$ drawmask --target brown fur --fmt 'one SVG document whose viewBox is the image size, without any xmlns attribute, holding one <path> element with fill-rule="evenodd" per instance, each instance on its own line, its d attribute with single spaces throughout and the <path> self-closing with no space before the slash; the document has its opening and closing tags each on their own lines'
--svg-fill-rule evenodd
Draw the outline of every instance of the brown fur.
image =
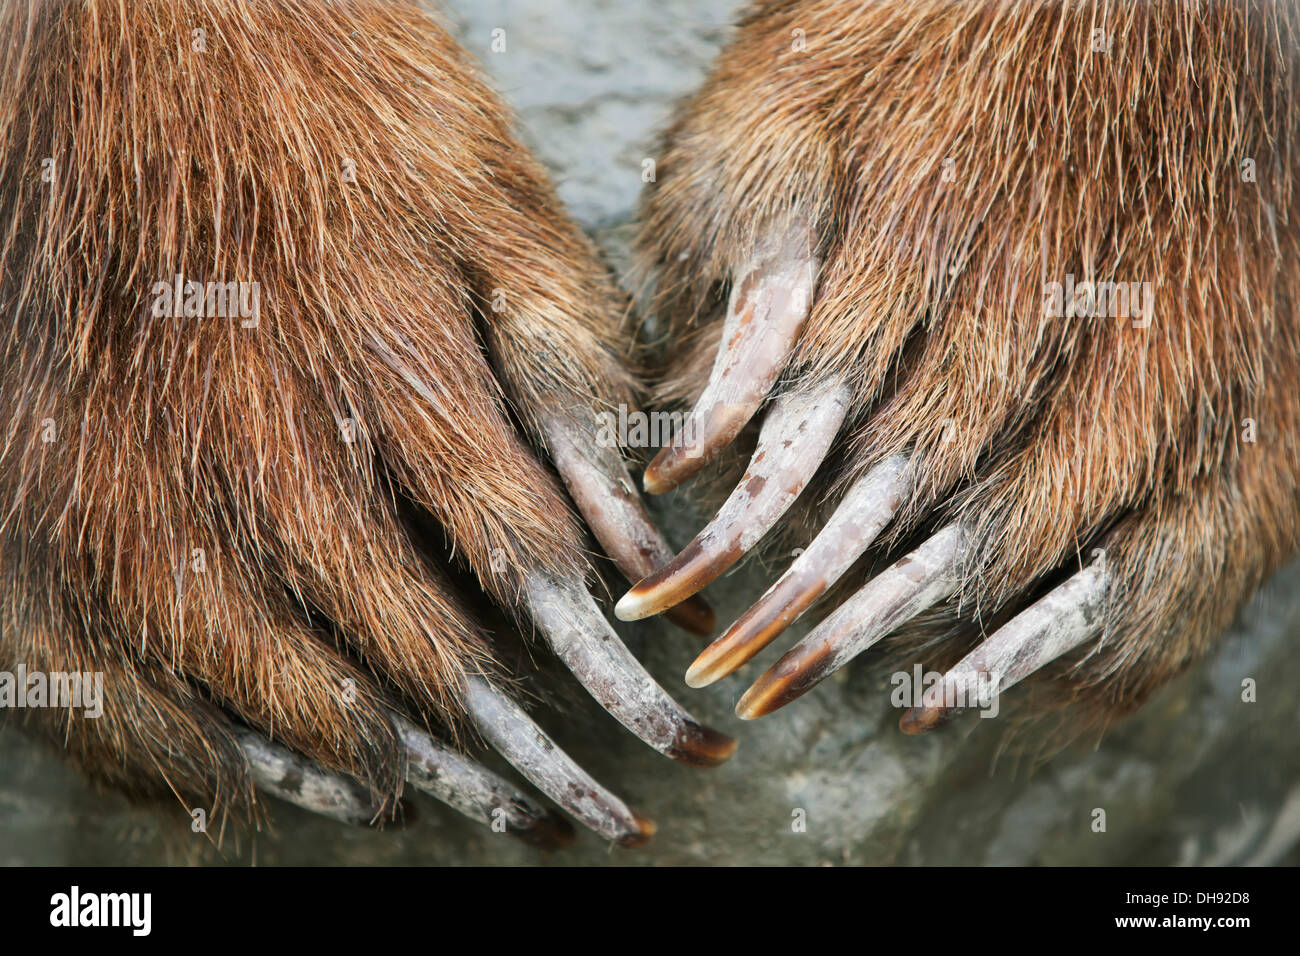
<svg viewBox="0 0 1300 956">
<path fill-rule="evenodd" d="M 853 383 L 856 412 L 808 499 L 829 498 L 885 455 L 909 450 L 919 463 L 919 488 L 883 552 L 921 529 L 961 516 L 976 528 L 978 555 L 959 597 L 922 632 L 979 636 L 1102 547 L 1116 582 L 1105 635 L 1060 687 L 1069 696 L 1081 689 L 1107 712 L 1132 706 L 1201 654 L 1267 574 L 1300 548 L 1300 212 L 1296 208 L 1300 17 L 1293 3 L 972 3 L 943 0 L 852 4 L 827 0 L 778 0 L 754 4 L 710 77 L 668 130 L 644 208 L 639 273 L 671 349 L 661 394 L 668 402 L 692 399 L 702 388 L 720 331 L 723 286 L 765 233 L 802 214 L 816 222 L 824 263 L 815 302 L 787 375 L 787 386 L 830 375 Z M 1156 317 L 1147 330 L 1109 319 L 1043 317 L 1044 281 L 1151 281 Z M 1090 48 L 1097 27 L 1112 40 L 1106 54 Z M 1242 442 L 1246 418 L 1256 421 L 1258 442 Z M 1257 182 L 1239 175 L 1246 157 L 1256 164 Z"/>
<path fill-rule="evenodd" d="M 171 791 L 228 808 L 254 801 L 230 721 L 244 721 L 329 767 L 357 775 L 389 802 L 401 789 L 403 759 L 384 710 L 394 698 L 429 721 L 455 727 L 459 675 L 498 668 L 489 636 L 409 530 L 395 500 L 405 495 L 433 515 L 487 592 L 509 607 L 525 570 L 584 570 L 581 533 L 556 482 L 510 425 L 514 415 L 539 445 L 538 414 L 627 400 L 631 386 L 623 302 L 503 121 L 504 112 L 442 30 L 405 2 L 70 1 L 6 4 L 0 11 L 0 300 L 11 322 L 0 353 L 0 666 L 104 671 L 107 701 L 99 722 L 61 711 L 33 714 L 95 778 L 142 795 Z M 982 548 L 961 600 L 933 617 L 926 632 L 974 640 L 1100 546 L 1119 581 L 1106 636 L 1063 685 L 1113 710 L 1131 706 L 1199 655 L 1261 579 L 1300 543 L 1298 227 L 1293 205 L 1297 19 L 1294 6 L 784 2 L 757 4 L 711 78 L 670 131 L 647 205 L 642 250 L 675 361 L 663 394 L 681 400 L 700 390 L 718 335 L 718 291 L 760 236 L 797 212 L 815 217 L 827 266 L 789 380 L 836 374 L 854 382 L 858 409 L 814 502 L 896 449 L 917 454 L 923 483 L 885 554 L 933 523 L 961 514 L 976 522 Z M 1149 330 L 1041 316 L 1042 282 L 1068 274 L 1156 283 L 1156 321 Z M 195 281 L 259 281 L 262 324 L 151 317 L 150 290 L 178 272 Z M 1114 37 L 1108 55 L 1087 49 L 1097 23 Z M 203 573 L 175 573 L 196 547 L 206 555 Z M 1256 184 L 1235 175 L 1242 157 L 1256 159 Z M 1242 444 L 1238 427 L 1255 418 L 1259 442 Z M 342 420 L 356 422 L 355 443 L 340 440 Z"/>
<path fill-rule="evenodd" d="M 513 414 L 538 444 L 537 416 L 552 410 L 587 416 L 598 401 L 628 400 L 626 307 L 579 231 L 564 217 L 542 172 L 510 135 L 505 112 L 445 32 L 412 3 L 212 0 L 6 2 L 0 13 L 0 296 L 9 327 L 0 346 L 0 535 L 0 663 L 104 671 L 111 701 L 99 723 L 62 712 L 36 714 L 93 775 L 144 792 L 173 790 L 237 803 L 250 797 L 245 768 L 227 730 L 232 715 L 321 763 L 367 780 L 381 800 L 400 792 L 404 765 L 379 686 L 432 722 L 454 727 L 462 673 L 497 670 L 488 636 L 400 520 L 395 497 L 405 495 L 439 520 L 453 552 L 500 603 L 512 605 L 525 571 L 586 572 L 583 535 L 558 483 L 510 423 Z M 225 318 L 154 318 L 151 289 L 178 273 L 193 281 L 259 281 L 263 308 L 256 329 Z M 54 183 L 41 181 L 44 158 L 54 159 Z M 207 570 L 194 574 L 193 549 L 202 549 Z M 356 441 L 340 436 L 351 418 Z"/>
</svg>

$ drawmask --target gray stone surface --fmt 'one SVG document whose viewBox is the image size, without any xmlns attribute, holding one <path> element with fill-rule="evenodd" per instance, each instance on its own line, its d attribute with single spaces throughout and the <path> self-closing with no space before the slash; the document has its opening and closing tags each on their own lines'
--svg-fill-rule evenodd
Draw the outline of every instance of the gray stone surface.
<svg viewBox="0 0 1300 956">
<path fill-rule="evenodd" d="M 588 835 L 563 854 L 540 854 L 420 799 L 421 818 L 404 832 L 361 833 L 280 805 L 272 831 L 228 836 L 219 850 L 191 829 L 180 807 L 132 808 L 117 796 L 95 794 L 53 754 L 10 729 L 0 732 L 0 864 L 41 863 L 483 864 L 1046 863 L 1052 864 L 1272 862 L 1289 858 L 1300 832 L 1300 752 L 1291 736 L 1300 674 L 1300 565 L 1293 565 L 1266 587 L 1213 657 L 1165 691 L 1094 749 L 1071 749 L 1041 762 L 1006 751 L 1003 722 L 965 719 L 928 738 L 909 738 L 896 732 L 885 668 L 869 654 L 801 702 L 765 720 L 742 725 L 731 713 L 736 698 L 758 667 L 704 691 L 688 691 L 679 678 L 699 647 L 697 640 L 653 623 L 622 629 L 654 674 L 700 716 L 740 736 L 742 749 L 725 767 L 701 772 L 674 766 L 638 744 L 575 693 L 565 715 L 543 714 L 541 720 L 595 775 L 661 824 L 657 839 L 640 851 L 614 850 Z M 446 16 L 518 111 L 524 135 L 556 175 L 564 200 L 618 262 L 640 186 L 640 165 L 675 99 L 699 83 L 737 5 L 717 0 L 642 3 L 614 0 L 458 0 Z M 753 562 L 710 588 L 721 621 L 729 621 L 771 581 L 772 572 Z M 668 500 L 658 510 L 676 545 L 685 543 L 702 518 L 685 505 Z M 1241 680 L 1258 680 L 1258 703 L 1241 702 Z M 505 29 L 506 52 L 491 53 L 492 29 Z M 1106 812 L 1106 833 L 1091 829 L 1097 807 Z M 798 815 L 807 820 L 803 833 L 791 827 Z"/>
</svg>

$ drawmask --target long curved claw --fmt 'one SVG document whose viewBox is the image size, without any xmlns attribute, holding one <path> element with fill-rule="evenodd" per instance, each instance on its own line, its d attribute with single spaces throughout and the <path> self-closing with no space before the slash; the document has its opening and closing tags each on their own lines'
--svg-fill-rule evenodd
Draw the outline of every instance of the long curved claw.
<svg viewBox="0 0 1300 956">
<path fill-rule="evenodd" d="M 821 464 L 848 411 L 849 391 L 842 383 L 831 383 L 782 395 L 769 412 L 745 476 L 703 531 L 667 565 L 635 585 L 617 604 L 614 612 L 622 620 L 639 620 L 670 608 L 705 587 L 749 551 L 790 507 Z"/>
<path fill-rule="evenodd" d="M 735 750 L 736 740 L 701 724 L 675 702 L 640 665 L 623 644 L 580 581 L 562 580 L 540 573 L 528 578 L 523 599 L 533 620 L 553 650 L 602 707 L 652 748 L 674 759 L 693 766 L 714 766 L 728 759 Z"/>
<path fill-rule="evenodd" d="M 963 707 L 988 705 L 990 697 L 1010 687 L 1058 657 L 1103 632 L 1109 577 L 1100 561 L 1080 571 L 1008 622 L 949 670 L 939 683 L 927 688 L 920 707 L 909 708 L 899 722 L 903 732 L 918 734 L 934 729 Z"/>
<path fill-rule="evenodd" d="M 393 723 L 408 753 L 407 780 L 415 787 L 473 820 L 491 826 L 500 814 L 505 824 L 506 831 L 534 845 L 550 848 L 568 845 L 575 837 L 568 822 L 538 805 L 507 781 L 440 743 L 403 717 L 393 714 Z"/>
<path fill-rule="evenodd" d="M 624 803 L 594 780 L 546 735 L 513 700 L 480 678 L 468 676 L 464 686 L 467 712 L 481 735 L 521 774 L 581 823 L 607 839 L 624 846 L 642 846 L 656 832 L 654 823 L 630 810 Z"/>
<path fill-rule="evenodd" d="M 672 443 L 657 455 L 644 472 L 644 490 L 656 494 L 672 490 L 698 472 L 745 427 L 768 394 L 787 361 L 809 310 L 819 265 L 814 253 L 814 235 L 808 224 L 801 220 L 779 235 L 771 236 L 734 278 L 719 351 L 706 386 Z"/>
<path fill-rule="evenodd" d="M 235 732 L 235 739 L 248 761 L 252 777 L 257 788 L 304 809 L 350 825 L 373 825 L 380 815 L 380 808 L 368 799 L 362 788 L 352 780 L 320 768 L 308 760 L 250 731 L 240 729 Z"/>
<path fill-rule="evenodd" d="M 918 613 L 951 595 L 958 588 L 969 545 L 966 531 L 956 523 L 941 529 L 912 552 L 866 584 L 755 682 L 737 704 L 736 713 L 745 720 L 765 716 L 806 693 L 833 672 Z"/>
<path fill-rule="evenodd" d="M 849 569 L 890 521 L 910 487 L 906 456 L 896 455 L 880 463 L 854 484 L 818 536 L 773 586 L 721 636 L 698 656 L 686 673 L 686 684 L 700 688 L 721 679 L 740 667 L 775 639 Z"/>
<path fill-rule="evenodd" d="M 550 415 L 542 423 L 553 461 L 573 499 L 599 543 L 629 581 L 636 582 L 668 563 L 674 553 L 651 520 L 617 447 L 605 447 L 586 429 L 569 419 Z M 711 635 L 716 623 L 714 611 L 703 598 L 697 597 L 674 608 L 667 616 L 677 625 L 700 636 Z"/>
</svg>

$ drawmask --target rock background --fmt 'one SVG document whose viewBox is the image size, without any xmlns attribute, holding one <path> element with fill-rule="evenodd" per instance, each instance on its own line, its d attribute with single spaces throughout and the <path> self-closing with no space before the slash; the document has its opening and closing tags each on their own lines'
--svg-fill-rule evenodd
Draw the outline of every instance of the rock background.
<svg viewBox="0 0 1300 956">
<path fill-rule="evenodd" d="M 929 738 L 909 738 L 896 732 L 885 669 L 870 654 L 793 707 L 757 723 L 740 724 L 731 708 L 748 681 L 735 678 L 703 691 L 689 691 L 679 681 L 699 642 L 653 623 L 622 630 L 657 678 L 704 719 L 741 737 L 741 749 L 729 765 L 703 773 L 675 766 L 641 746 L 576 694 L 565 718 L 544 712 L 539 719 L 596 776 L 660 824 L 659 836 L 641 851 L 614 850 L 587 834 L 564 853 L 541 854 L 418 797 L 420 819 L 403 832 L 353 831 L 286 806 L 276 806 L 274 828 L 252 836 L 228 834 L 219 849 L 196 833 L 179 806 L 132 807 L 116 796 L 95 793 L 54 754 L 10 728 L 0 731 L 0 864 L 260 863 L 265 864 L 772 864 L 776 863 L 1159 864 L 1295 862 L 1300 832 L 1300 751 L 1293 737 L 1300 670 L 1300 563 L 1279 575 L 1255 600 L 1217 653 L 1089 750 L 1069 750 L 1043 762 L 1010 756 L 1001 721 L 961 720 Z M 547 162 L 570 209 L 620 265 L 640 184 L 640 169 L 674 101 L 698 85 L 738 6 L 723 0 L 455 0 L 445 17 L 518 112 L 523 137 Z M 731 621 L 774 577 L 753 561 L 709 588 L 721 622 Z M 680 547 L 705 517 L 672 500 L 659 504 L 661 523 Z M 1258 703 L 1241 702 L 1241 680 L 1258 681 Z M 1093 809 L 1106 810 L 1107 832 L 1092 832 Z M 505 30 L 506 50 L 492 53 L 493 29 Z M 792 831 L 797 810 L 805 811 L 806 832 Z"/>
</svg>

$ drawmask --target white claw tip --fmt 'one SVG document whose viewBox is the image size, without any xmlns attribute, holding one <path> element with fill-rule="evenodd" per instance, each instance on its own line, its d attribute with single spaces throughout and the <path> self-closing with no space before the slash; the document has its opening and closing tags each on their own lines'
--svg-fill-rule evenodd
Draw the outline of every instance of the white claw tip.
<svg viewBox="0 0 1300 956">
<path fill-rule="evenodd" d="M 637 596 L 633 591 L 628 591 L 617 603 L 614 610 L 615 616 L 622 621 L 634 621 L 643 619 L 649 615 L 645 601 Z"/>
<path fill-rule="evenodd" d="M 687 671 L 684 678 L 685 684 L 694 689 L 702 688 L 714 683 L 715 679 L 703 672 L 702 668 L 692 665 Z"/>
</svg>

